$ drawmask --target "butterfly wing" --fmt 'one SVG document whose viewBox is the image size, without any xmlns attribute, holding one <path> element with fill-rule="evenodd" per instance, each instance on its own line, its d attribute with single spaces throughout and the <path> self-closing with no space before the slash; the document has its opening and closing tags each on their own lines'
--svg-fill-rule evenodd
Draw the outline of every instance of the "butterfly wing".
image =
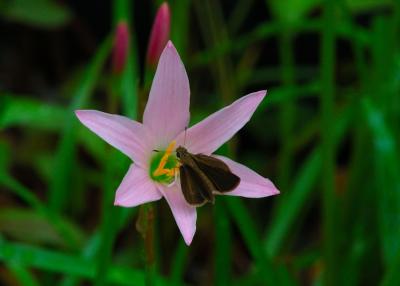
<svg viewBox="0 0 400 286">
<path fill-rule="evenodd" d="M 231 191 L 237 187 L 240 182 L 240 178 L 236 175 L 232 173 L 227 165 L 221 160 L 214 157 L 201 154 L 192 155 L 201 172 L 202 171 L 213 184 L 215 188 L 213 191 L 218 193 L 222 193 Z"/>
<path fill-rule="evenodd" d="M 206 182 L 204 182 L 201 178 L 190 166 L 186 165 L 180 165 L 180 180 L 181 184 L 182 192 L 186 201 L 191 205 L 196 206 L 201 206 L 209 201 L 213 201 L 212 192 L 208 191 L 208 187 Z"/>
</svg>

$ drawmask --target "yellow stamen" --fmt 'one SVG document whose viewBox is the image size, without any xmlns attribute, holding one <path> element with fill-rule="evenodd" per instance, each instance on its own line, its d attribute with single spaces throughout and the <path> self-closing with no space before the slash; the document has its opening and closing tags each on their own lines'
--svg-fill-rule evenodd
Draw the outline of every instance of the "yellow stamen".
<svg viewBox="0 0 400 286">
<path fill-rule="evenodd" d="M 153 173 L 154 176 L 158 176 L 166 174 L 169 175 L 172 173 L 173 176 L 175 174 L 175 170 L 173 169 L 164 169 L 169 157 L 173 151 L 174 148 L 176 143 L 175 141 L 172 141 L 167 148 L 163 156 L 160 161 L 159 165 L 155 171 Z"/>
<path fill-rule="evenodd" d="M 173 168 L 168 170 L 168 168 L 167 171 L 169 172 L 165 173 L 168 175 L 166 176 L 174 177 L 177 172 L 178 172 L 179 168 L 180 167 L 175 167 Z"/>
</svg>

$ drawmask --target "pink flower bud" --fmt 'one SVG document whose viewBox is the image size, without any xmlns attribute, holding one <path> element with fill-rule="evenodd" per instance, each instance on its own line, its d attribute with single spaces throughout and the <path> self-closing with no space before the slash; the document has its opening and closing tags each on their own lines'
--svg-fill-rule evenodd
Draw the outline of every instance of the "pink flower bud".
<svg viewBox="0 0 400 286">
<path fill-rule="evenodd" d="M 150 39 L 147 52 L 147 64 L 153 67 L 157 65 L 159 58 L 169 39 L 170 25 L 170 11 L 168 3 L 164 2 L 159 8 L 156 15 L 152 28 Z"/>
<path fill-rule="evenodd" d="M 118 23 L 115 34 L 114 43 L 112 63 L 113 67 L 113 72 L 117 74 L 121 73 L 123 71 L 125 64 L 127 60 L 129 45 L 129 30 L 128 25 L 127 23 L 122 21 L 123 22 Z"/>
</svg>

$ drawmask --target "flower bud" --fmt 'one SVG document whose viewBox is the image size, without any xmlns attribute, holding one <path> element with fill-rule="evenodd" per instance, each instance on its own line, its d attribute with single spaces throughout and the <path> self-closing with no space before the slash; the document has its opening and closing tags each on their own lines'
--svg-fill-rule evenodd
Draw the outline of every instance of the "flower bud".
<svg viewBox="0 0 400 286">
<path fill-rule="evenodd" d="M 129 30 L 128 25 L 126 22 L 122 21 L 117 25 L 115 34 L 113 52 L 113 56 L 112 60 L 113 70 L 114 73 L 118 74 L 122 72 L 125 66 L 127 59 L 128 55 L 129 43 Z"/>
<path fill-rule="evenodd" d="M 159 8 L 156 15 L 152 28 L 147 53 L 147 63 L 149 66 L 154 67 L 157 65 L 159 58 L 169 39 L 170 25 L 170 11 L 168 3 L 164 2 Z"/>
</svg>

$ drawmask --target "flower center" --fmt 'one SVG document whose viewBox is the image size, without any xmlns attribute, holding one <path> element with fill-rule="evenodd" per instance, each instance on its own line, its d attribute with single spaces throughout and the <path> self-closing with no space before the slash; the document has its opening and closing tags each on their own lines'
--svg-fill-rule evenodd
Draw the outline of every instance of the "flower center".
<svg viewBox="0 0 400 286">
<path fill-rule="evenodd" d="M 154 153 L 156 154 L 152 157 L 150 165 L 150 176 L 154 181 L 166 184 L 169 184 L 173 182 L 178 171 L 180 165 L 176 155 L 173 154 L 173 152 L 176 142 L 172 141 L 169 145 L 165 151 L 159 151 Z"/>
</svg>

